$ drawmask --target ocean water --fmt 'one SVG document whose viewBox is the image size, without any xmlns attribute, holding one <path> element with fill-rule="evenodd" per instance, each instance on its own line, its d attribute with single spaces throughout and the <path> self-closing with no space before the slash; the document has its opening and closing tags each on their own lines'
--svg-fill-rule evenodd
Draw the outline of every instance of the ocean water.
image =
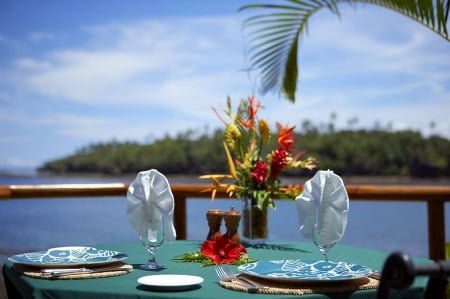
<svg viewBox="0 0 450 299">
<path fill-rule="evenodd" d="M 92 198 L 37 199 L 19 199 L 0 201 L 0 263 L 6 262 L 7 257 L 19 253 L 59 246 L 84 245 L 93 245 L 101 243 L 128 242 L 138 242 L 138 236 L 128 223 L 125 197 L 94 197 Z M 418 257 L 428 257 L 427 215 L 425 203 L 357 201 L 351 201 L 347 228 L 344 236 L 340 243 L 355 246 L 391 252 L 397 250 L 401 250 Z M 269 239 L 305 242 L 311 242 L 301 235 L 298 229 L 298 221 L 295 207 L 293 202 L 277 201 L 275 210 L 269 210 Z M 205 239 L 208 229 L 205 214 L 208 209 L 228 210 L 231 206 L 240 209 L 240 201 L 233 199 L 217 199 L 213 202 L 208 199 L 194 199 L 188 199 L 187 210 L 187 223 L 188 239 Z M 68 178 L 41 178 L 37 177 L 19 178 L 0 177 L 0 185 L 21 184 L 124 182 L 128 183 L 132 180 L 92 178 L 88 179 Z M 450 241 L 450 207 L 446 204 L 446 239 Z M 333 259 L 333 249 L 329 255 Z M 175 179 L 172 183 L 178 183 Z"/>
</svg>

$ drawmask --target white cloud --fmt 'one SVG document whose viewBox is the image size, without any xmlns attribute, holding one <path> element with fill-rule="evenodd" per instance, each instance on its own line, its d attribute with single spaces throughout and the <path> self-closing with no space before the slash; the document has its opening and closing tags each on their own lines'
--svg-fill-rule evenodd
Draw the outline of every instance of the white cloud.
<svg viewBox="0 0 450 299">
<path fill-rule="evenodd" d="M 50 69 L 51 68 L 51 64 L 49 62 L 45 61 L 41 61 L 28 57 L 23 57 L 25 58 L 20 58 L 16 60 L 15 64 L 19 70 L 26 71 L 26 72 L 31 71 L 31 72 L 36 71 L 45 71 Z"/>
<path fill-rule="evenodd" d="M 0 34 L 0 44 L 7 44 L 8 43 L 7 39 L 4 35 Z"/>
<path fill-rule="evenodd" d="M 43 115 L 38 117 L 34 120 L 34 124 L 42 128 L 52 128 L 54 135 L 63 138 L 81 140 L 85 143 L 100 141 L 105 141 L 117 138 L 123 141 L 128 140 L 137 140 L 142 141 L 143 136 L 148 133 L 148 129 L 140 122 L 136 122 L 136 127 L 130 130 L 130 125 L 123 120 L 99 116 L 94 116 L 75 114 L 66 112 L 55 115 Z"/>
<path fill-rule="evenodd" d="M 60 97 L 61 100 L 68 99 L 74 101 L 85 102 L 95 104 L 99 104 L 111 101 L 109 95 L 111 91 L 114 91 L 114 87 L 120 84 L 126 83 L 129 78 L 140 73 L 147 68 L 151 70 L 151 66 L 144 64 L 142 58 L 137 56 L 118 52 L 109 52 L 69 51 L 62 53 L 58 53 L 56 60 L 52 62 L 53 68 L 36 74 L 32 74 L 29 79 L 30 86 L 43 94 L 55 97 Z"/>
<path fill-rule="evenodd" d="M 0 33 L 0 45 L 4 46 L 5 48 L 18 49 L 21 47 L 21 43 L 6 36 L 5 35 Z"/>
<path fill-rule="evenodd" d="M 55 38 L 54 34 L 53 34 L 49 32 L 39 31 L 34 31 L 36 32 L 32 32 L 28 35 L 28 39 L 33 42 L 43 42 L 47 41 L 52 40 Z"/>
<path fill-rule="evenodd" d="M 305 61 L 309 57 L 314 57 L 315 52 L 325 55 L 339 54 L 338 61 L 332 61 L 336 66 L 340 66 L 339 70 L 346 74 L 359 74 L 363 75 L 374 71 L 379 72 L 397 72 L 404 75 L 409 73 L 420 74 L 424 68 L 431 69 L 436 65 L 449 69 L 450 61 L 446 58 L 448 54 L 448 42 L 423 26 L 398 14 L 387 14 L 385 9 L 367 10 L 363 7 L 357 10 L 343 10 L 342 22 L 338 20 L 335 16 L 330 14 L 311 19 L 310 32 L 304 39 L 302 45 Z"/>
<path fill-rule="evenodd" d="M 15 157 L 11 157 L 6 159 L 5 164 L 6 166 L 7 164 L 8 168 L 20 168 L 31 169 L 36 168 L 39 166 L 40 166 L 38 161 L 34 160 L 23 159 Z"/>
<path fill-rule="evenodd" d="M 238 59 L 231 57 L 224 59 L 224 55 L 229 55 L 239 42 L 236 35 L 229 43 L 226 37 L 231 38 L 229 26 L 232 21 L 224 19 L 189 19 L 168 23 L 164 23 L 153 21 L 128 24 L 110 24 L 89 29 L 93 44 L 75 49 L 64 49 L 51 52 L 42 59 L 20 59 L 16 62 L 22 69 L 35 70 L 25 74 L 30 90 L 62 100 L 68 100 L 96 105 L 116 103 L 130 103 L 145 104 L 150 94 L 141 92 L 152 87 L 152 94 L 162 94 L 164 98 L 151 97 L 153 101 L 157 101 L 162 105 L 180 101 L 179 97 L 190 87 L 179 83 L 191 81 L 197 89 L 197 95 L 209 83 L 222 86 L 224 77 L 220 74 L 226 68 L 238 69 Z M 202 33 L 205 28 L 217 28 L 215 32 Z M 178 99 L 168 100 L 167 96 L 177 96 Z M 217 41 L 217 36 L 221 36 L 221 41 Z M 217 82 L 211 82 L 217 76 Z"/>
</svg>

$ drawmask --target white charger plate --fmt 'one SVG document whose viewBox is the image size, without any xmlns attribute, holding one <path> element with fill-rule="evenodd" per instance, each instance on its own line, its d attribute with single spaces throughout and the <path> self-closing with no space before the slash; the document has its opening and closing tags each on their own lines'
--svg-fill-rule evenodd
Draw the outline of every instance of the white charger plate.
<svg viewBox="0 0 450 299">
<path fill-rule="evenodd" d="M 238 270 L 242 273 L 272 280 L 288 282 L 331 282 L 344 281 L 362 278 L 367 276 L 373 273 L 373 270 L 364 266 L 355 264 L 351 264 L 343 262 L 304 260 L 275 260 L 273 261 L 261 261 L 245 264 L 238 267 Z"/>
<path fill-rule="evenodd" d="M 190 275 L 170 274 L 162 274 L 160 275 L 152 275 L 140 277 L 137 281 L 140 284 L 157 290 L 176 291 L 184 290 L 192 288 L 197 285 L 201 284 L 204 280 L 202 277 Z"/>
<path fill-rule="evenodd" d="M 72 247 L 61 247 L 51 248 L 45 251 L 41 251 L 25 253 L 12 256 L 8 260 L 14 263 L 37 267 L 40 268 L 59 268 L 79 266 L 88 266 L 93 267 L 100 266 L 115 262 L 121 261 L 126 259 L 129 255 L 119 252 L 110 250 L 91 248 L 93 247 L 70 246 Z"/>
</svg>

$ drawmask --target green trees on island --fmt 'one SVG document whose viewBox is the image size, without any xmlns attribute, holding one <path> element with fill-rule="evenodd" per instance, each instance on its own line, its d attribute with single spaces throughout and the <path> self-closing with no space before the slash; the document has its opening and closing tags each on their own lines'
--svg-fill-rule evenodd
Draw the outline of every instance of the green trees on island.
<svg viewBox="0 0 450 299">
<path fill-rule="evenodd" d="M 308 155 L 314 156 L 320 161 L 319 169 L 331 169 L 340 175 L 406 176 L 417 177 L 437 177 L 450 176 L 450 140 L 437 136 L 424 137 L 416 131 L 354 130 L 335 131 L 331 125 L 324 129 L 320 130 L 308 123 L 304 123 L 302 132 L 295 132 L 297 150 L 307 149 Z M 133 174 L 144 169 L 156 168 L 166 174 L 173 174 L 196 175 L 210 173 L 228 173 L 225 154 L 222 146 L 223 136 L 223 130 L 217 130 L 210 134 L 204 133 L 197 134 L 192 131 L 181 132 L 175 137 L 166 136 L 149 144 L 141 144 L 134 142 L 127 142 L 121 143 L 114 141 L 89 145 L 77 151 L 74 155 L 45 163 L 39 170 L 57 174 L 96 173 L 115 175 Z M 309 170 L 297 169 L 288 173 L 288 175 L 310 175 Z"/>
</svg>

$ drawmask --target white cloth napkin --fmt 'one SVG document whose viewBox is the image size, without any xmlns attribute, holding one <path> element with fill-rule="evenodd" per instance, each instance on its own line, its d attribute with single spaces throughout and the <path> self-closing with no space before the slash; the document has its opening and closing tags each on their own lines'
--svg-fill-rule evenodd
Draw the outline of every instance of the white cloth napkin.
<svg viewBox="0 0 450 299">
<path fill-rule="evenodd" d="M 326 244 L 334 244 L 342 239 L 347 223 L 349 208 L 349 198 L 342 179 L 332 171 L 328 170 L 326 171 L 320 170 L 313 177 L 305 183 L 303 193 L 296 198 L 296 202 L 300 226 L 300 230 L 305 237 L 309 238 L 313 238 L 313 229 L 316 225 L 319 230 L 319 238 Z"/>
<path fill-rule="evenodd" d="M 135 230 L 139 233 L 141 221 L 146 217 L 152 224 L 155 229 L 159 226 L 163 225 L 162 217 L 166 217 L 164 222 L 165 224 L 165 232 L 164 241 L 169 242 L 176 239 L 176 232 L 173 224 L 174 198 L 167 178 L 155 169 L 139 172 L 136 177 L 129 187 L 127 193 L 127 210 L 128 220 Z"/>
</svg>

